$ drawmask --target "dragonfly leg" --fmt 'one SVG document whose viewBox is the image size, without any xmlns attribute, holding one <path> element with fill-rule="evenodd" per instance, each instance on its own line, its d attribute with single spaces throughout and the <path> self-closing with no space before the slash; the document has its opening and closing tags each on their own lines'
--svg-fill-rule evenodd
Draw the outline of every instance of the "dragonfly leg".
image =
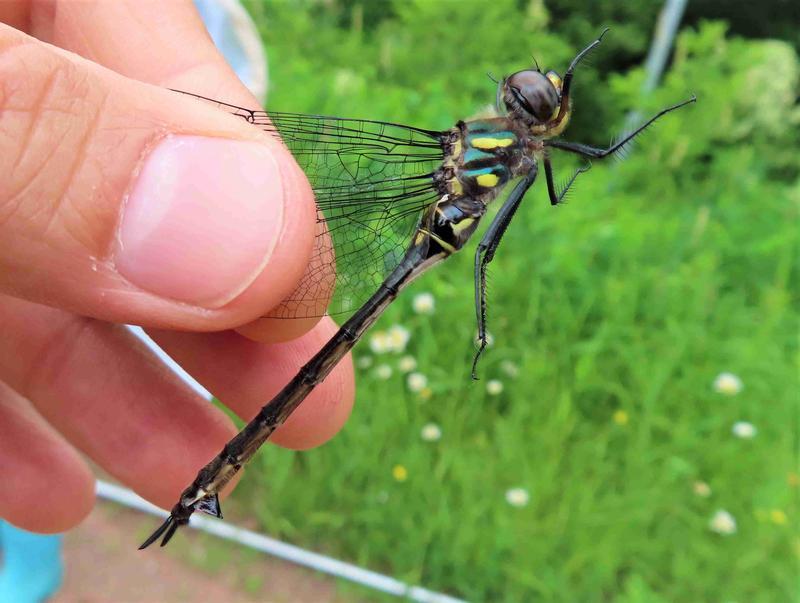
<svg viewBox="0 0 800 603">
<path fill-rule="evenodd" d="M 591 164 L 589 164 L 577 169 L 561 191 L 557 192 L 554 183 L 552 165 L 549 157 L 545 156 L 543 160 L 548 193 L 550 199 L 551 205 L 555 206 L 562 202 L 578 175 L 587 171 L 591 168 Z"/>
<path fill-rule="evenodd" d="M 553 139 L 544 141 L 545 146 L 563 150 L 581 155 L 588 158 L 601 159 L 613 154 L 620 150 L 634 138 L 662 116 L 670 112 L 696 101 L 696 97 L 693 94 L 692 97 L 686 100 L 661 110 L 643 124 L 621 139 L 607 148 L 603 149 L 584 144 Z"/>
<path fill-rule="evenodd" d="M 474 358 L 472 366 L 472 378 L 477 380 L 477 363 L 488 342 L 486 332 L 486 270 L 488 265 L 492 260 L 502 237 L 507 229 L 526 192 L 535 181 L 538 171 L 537 165 L 533 164 L 530 170 L 512 191 L 495 217 L 484 235 L 476 250 L 475 259 L 475 293 L 479 348 Z"/>
<path fill-rule="evenodd" d="M 609 30 L 609 28 L 605 28 L 598 37 L 598 38 L 591 43 L 577 54 L 568 67 L 562 80 L 561 97 L 558 114 L 551 124 L 551 127 L 557 126 L 566 117 L 569 112 L 571 84 L 575 67 L 602 42 L 603 37 Z"/>
</svg>

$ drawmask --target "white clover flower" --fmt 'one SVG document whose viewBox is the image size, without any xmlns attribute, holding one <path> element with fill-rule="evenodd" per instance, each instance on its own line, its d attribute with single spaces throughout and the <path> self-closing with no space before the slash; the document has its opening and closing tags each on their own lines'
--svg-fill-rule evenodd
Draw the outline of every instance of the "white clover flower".
<svg viewBox="0 0 800 603">
<path fill-rule="evenodd" d="M 508 377 L 512 378 L 516 378 L 519 374 L 519 367 L 513 362 L 509 360 L 505 360 L 500 363 L 500 368 Z"/>
<path fill-rule="evenodd" d="M 716 377 L 713 383 L 713 387 L 716 392 L 727 395 L 736 395 L 742 390 L 743 384 L 740 378 L 735 374 L 728 372 L 723 372 Z"/>
<path fill-rule="evenodd" d="M 413 299 L 412 304 L 413 311 L 418 314 L 425 315 L 430 315 L 434 313 L 435 309 L 435 298 L 430 292 L 425 292 L 416 295 Z"/>
<path fill-rule="evenodd" d="M 369 346 L 373 353 L 378 354 L 383 354 L 389 352 L 391 349 L 391 344 L 389 336 L 386 331 L 375 331 L 370 335 Z"/>
<path fill-rule="evenodd" d="M 387 364 L 383 364 L 376 366 L 374 371 L 377 378 L 384 380 L 388 380 L 392 374 L 392 368 Z"/>
<path fill-rule="evenodd" d="M 429 442 L 437 441 L 441 439 L 442 435 L 442 430 L 437 424 L 433 423 L 427 423 L 421 430 L 421 437 L 424 441 Z"/>
<path fill-rule="evenodd" d="M 393 325 L 387 332 L 389 343 L 389 350 L 395 352 L 404 352 L 410 338 L 410 331 L 401 325 Z"/>
<path fill-rule="evenodd" d="M 710 486 L 706 482 L 700 481 L 695 481 L 692 486 L 694 494 L 702 498 L 708 498 L 712 492 Z"/>
<path fill-rule="evenodd" d="M 732 433 L 737 437 L 744 439 L 751 439 L 755 437 L 757 433 L 756 427 L 752 424 L 748 422 L 744 421 L 740 421 L 733 424 L 732 429 Z"/>
<path fill-rule="evenodd" d="M 333 87 L 337 95 L 348 96 L 358 89 L 361 79 L 355 70 L 345 68 L 343 69 L 337 69 L 333 79 Z"/>
<path fill-rule="evenodd" d="M 401 372 L 406 373 L 415 370 L 417 366 L 417 363 L 414 357 L 409 355 L 401 357 L 398 363 L 398 368 Z"/>
<path fill-rule="evenodd" d="M 506 502 L 511 506 L 520 508 L 527 506 L 530 500 L 529 492 L 525 489 L 520 487 L 515 487 L 506 491 L 505 496 Z"/>
<path fill-rule="evenodd" d="M 486 390 L 488 394 L 494 396 L 498 395 L 502 392 L 504 388 L 503 384 L 500 380 L 492 379 L 487 382 L 486 386 Z"/>
<path fill-rule="evenodd" d="M 709 522 L 709 529 L 717 533 L 724 535 L 730 535 L 736 533 L 737 529 L 737 524 L 735 518 L 727 511 L 723 509 L 716 511 Z"/>
<path fill-rule="evenodd" d="M 419 392 L 427 386 L 428 380 L 426 376 L 422 374 L 417 372 L 412 372 L 407 377 L 407 385 L 409 389 L 413 392 Z"/>
<path fill-rule="evenodd" d="M 356 363 L 359 369 L 366 369 L 373 365 L 373 358 L 367 354 L 363 356 L 359 356 Z"/>
</svg>

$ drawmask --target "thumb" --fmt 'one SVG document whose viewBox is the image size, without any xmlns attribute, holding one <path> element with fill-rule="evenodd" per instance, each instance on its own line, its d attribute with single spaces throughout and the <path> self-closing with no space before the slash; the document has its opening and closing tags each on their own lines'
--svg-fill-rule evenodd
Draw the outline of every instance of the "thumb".
<svg viewBox="0 0 800 603">
<path fill-rule="evenodd" d="M 246 323 L 280 302 L 297 284 L 310 257 L 315 229 L 313 195 L 300 169 L 280 142 L 242 120 L 188 97 L 125 78 L 77 56 L 42 43 L 0 23 L 0 292 L 107 320 L 195 330 L 219 329 Z"/>
</svg>

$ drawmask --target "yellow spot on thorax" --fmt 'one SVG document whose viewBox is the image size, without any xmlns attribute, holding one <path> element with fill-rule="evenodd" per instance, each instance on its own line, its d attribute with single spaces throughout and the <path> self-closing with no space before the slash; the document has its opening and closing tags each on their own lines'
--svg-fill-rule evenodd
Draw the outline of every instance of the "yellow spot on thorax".
<svg viewBox="0 0 800 603">
<path fill-rule="evenodd" d="M 476 176 L 476 182 L 481 186 L 489 188 L 496 186 L 499 180 L 498 176 L 492 173 L 488 173 Z"/>
<path fill-rule="evenodd" d="M 497 148 L 503 148 L 511 145 L 515 142 L 513 138 L 496 138 L 484 137 L 482 138 L 474 138 L 470 140 L 470 145 L 475 148 L 483 150 L 489 150 Z"/>
</svg>

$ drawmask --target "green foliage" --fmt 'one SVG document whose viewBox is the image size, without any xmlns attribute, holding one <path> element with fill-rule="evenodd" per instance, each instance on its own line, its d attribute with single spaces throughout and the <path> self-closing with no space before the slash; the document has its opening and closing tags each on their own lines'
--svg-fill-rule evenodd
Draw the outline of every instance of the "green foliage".
<svg viewBox="0 0 800 603">
<path fill-rule="evenodd" d="M 722 23 L 708 23 L 680 35 L 673 65 L 660 89 L 640 105 L 638 91 L 644 75 L 637 69 L 610 74 L 607 85 L 586 86 L 583 65 L 576 81 L 614 123 L 593 123 L 604 135 L 620 126 L 625 111 L 636 108 L 647 114 L 696 92 L 698 103 L 657 123 L 624 163 L 599 163 L 579 180 L 569 205 L 551 209 L 541 185 L 527 200 L 499 248 L 490 289 L 490 328 L 496 343 L 485 354 L 479 383 L 468 380 L 474 333 L 470 251 L 463 252 L 419 281 L 391 307 L 376 329 L 400 323 L 413 334 L 408 349 L 429 381 L 430 397 L 409 390 L 393 356 L 373 355 L 365 343 L 355 355 L 374 364 L 360 373 L 355 415 L 339 437 L 318 451 L 298 453 L 272 448 L 258 456 L 236 495 L 272 534 L 474 601 L 756 601 L 791 600 L 797 592 L 798 516 L 796 474 L 797 394 L 798 208 L 800 204 L 799 92 L 800 62 L 788 43 L 727 37 Z M 565 65 L 576 49 L 571 36 L 592 37 L 595 27 L 571 19 L 567 36 L 540 2 L 451 3 L 418 1 L 389 3 L 381 16 L 373 4 L 288 3 L 253 7 L 267 41 L 272 77 L 271 108 L 356 116 L 444 128 L 493 101 L 494 85 L 483 75 L 488 69 L 499 75 L 525 66 L 532 50 L 541 64 Z M 712 390 L 715 375 L 729 370 L 743 378 L 744 390 L 730 397 Z M 709 520 L 718 508 L 736 517 L 737 533 L 725 536 L 709 530 Z M 435 315 L 414 314 L 410 300 L 422 290 L 435 294 Z M 735 421 L 750 421 L 759 431 L 754 439 L 739 439 L 730 432 Z M 639 50 L 648 41 L 644 17 L 624 42 Z M 505 492 L 517 486 L 530 493 L 527 506 L 508 505 Z M 440 441 L 422 441 L 419 430 L 430 421 L 442 428 Z M 557 156 L 554 164 L 563 176 L 576 166 L 569 157 Z M 389 364 L 395 375 L 384 381 L 374 372 L 377 364 Z M 492 396 L 485 387 L 491 378 L 503 382 L 503 392 Z M 695 480 L 710 484 L 709 498 L 693 493 Z M 395 464 L 408 470 L 405 482 L 392 477 Z"/>
<path fill-rule="evenodd" d="M 794 0 L 762 0 L 758 3 L 747 0 L 693 0 L 687 3 L 685 18 L 687 22 L 693 23 L 711 16 L 717 19 L 722 19 L 729 23 L 732 30 L 741 35 L 751 37 L 784 39 L 793 44 L 795 49 L 800 51 L 800 4 Z"/>
</svg>

